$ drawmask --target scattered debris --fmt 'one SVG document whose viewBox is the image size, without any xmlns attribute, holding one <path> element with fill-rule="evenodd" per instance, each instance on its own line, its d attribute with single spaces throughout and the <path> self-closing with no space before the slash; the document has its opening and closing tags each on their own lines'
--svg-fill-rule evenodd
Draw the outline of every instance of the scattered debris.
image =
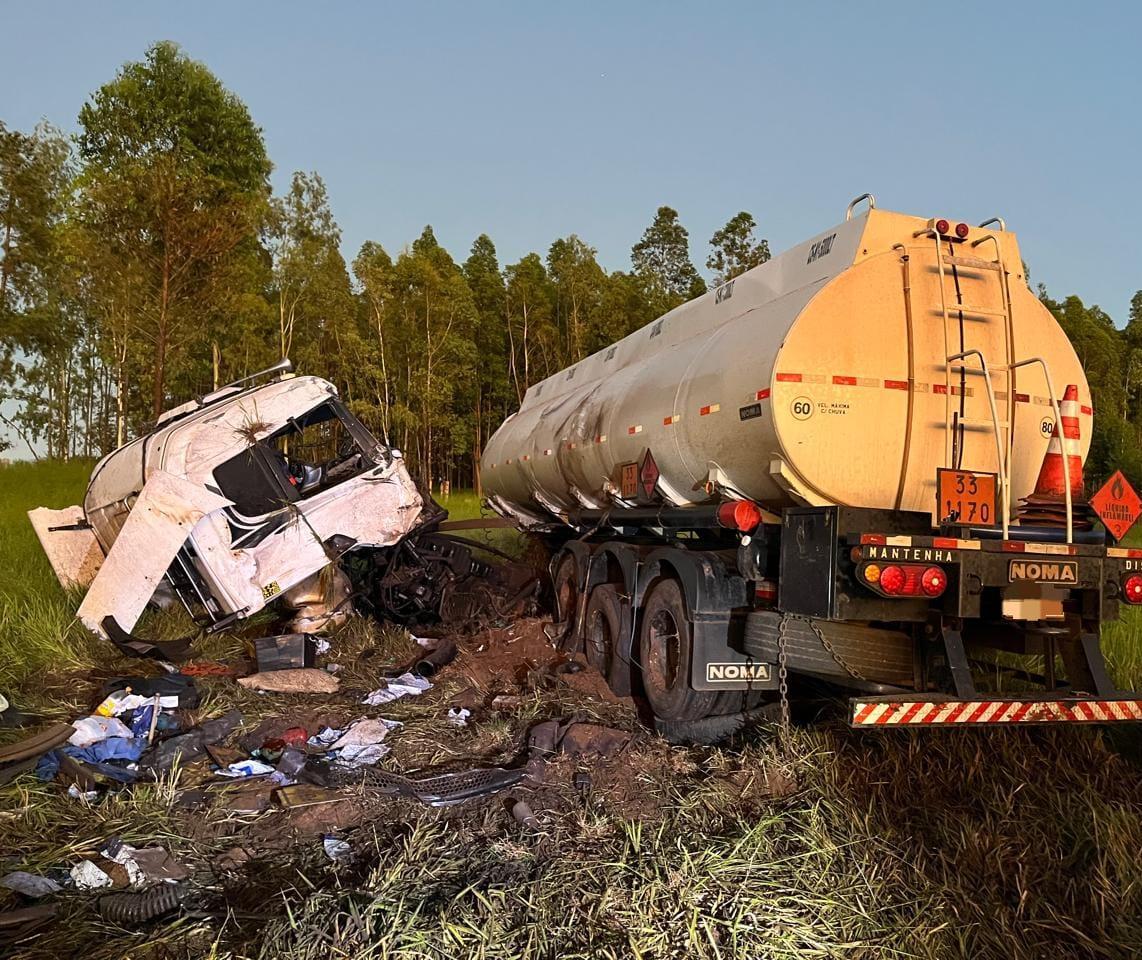
<svg viewBox="0 0 1142 960">
<path fill-rule="evenodd" d="M 432 687 L 431 682 L 421 676 L 410 673 L 404 673 L 397 677 L 388 681 L 386 687 L 375 690 L 361 701 L 365 705 L 378 706 L 392 702 L 406 695 L 419 695 Z"/>
<path fill-rule="evenodd" d="M 348 841 L 327 835 L 323 839 L 323 847 L 325 852 L 329 859 L 339 863 L 348 860 L 351 855 L 351 846 Z"/>
<path fill-rule="evenodd" d="M 536 830 L 540 829 L 541 825 L 531 806 L 524 799 L 513 798 L 509 798 L 508 803 L 512 816 L 519 822 L 531 829 Z"/>
<path fill-rule="evenodd" d="M 106 698 L 125 691 L 129 694 L 138 695 L 149 701 L 156 695 L 161 696 L 161 707 L 166 710 L 181 709 L 193 709 L 199 705 L 199 695 L 192 678 L 187 672 L 191 665 L 185 663 L 178 673 L 149 677 L 138 676 L 113 678 L 103 684 L 102 693 Z"/>
<path fill-rule="evenodd" d="M 302 633 L 291 633 L 282 635 L 258 638 L 254 642 L 255 655 L 258 671 L 266 672 L 297 668 L 312 668 L 314 660 L 314 645 L 310 637 Z M 327 640 L 324 648 L 329 649 Z"/>
<path fill-rule="evenodd" d="M 403 725 L 399 722 L 380 719 L 364 719 L 353 722 L 345 731 L 327 731 L 320 735 L 315 745 L 322 745 L 322 740 L 327 739 L 334 733 L 341 734 L 328 745 L 327 749 L 339 766 L 355 768 L 374 764 L 388 753 L 391 748 L 382 742 L 390 731 Z"/>
<path fill-rule="evenodd" d="M 156 883 L 175 882 L 187 879 L 190 875 L 189 870 L 171 856 L 165 848 L 159 846 L 136 848 L 116 838 L 109 842 L 101 853 L 105 858 L 124 867 L 132 887 Z"/>
<path fill-rule="evenodd" d="M 430 677 L 455 659 L 458 651 L 455 643 L 447 639 L 414 638 L 418 645 L 426 647 L 427 652 L 413 663 L 408 672 L 420 677 Z"/>
<path fill-rule="evenodd" d="M 0 747 L 0 764 L 14 763 L 39 757 L 56 747 L 68 741 L 75 728 L 71 723 L 59 723 L 23 740 Z"/>
<path fill-rule="evenodd" d="M 124 926 L 138 926 L 167 915 L 177 910 L 181 904 L 182 890 L 177 885 L 162 884 L 140 893 L 135 892 L 110 894 L 100 897 L 98 901 L 98 911 L 105 920 Z"/>
<path fill-rule="evenodd" d="M 62 887 L 52 879 L 23 871 L 14 871 L 0 878 L 0 886 L 32 898 L 39 898 L 60 892 Z"/>
<path fill-rule="evenodd" d="M 449 709 L 447 716 L 447 721 L 454 726 L 465 727 L 472 713 L 466 708 L 456 708 L 454 707 Z"/>
<path fill-rule="evenodd" d="M 525 768 L 506 768 L 491 767 L 446 774 L 415 780 L 385 771 L 371 770 L 367 772 L 366 783 L 387 795 L 416 799 L 431 806 L 448 806 L 477 797 L 489 795 L 514 786 L 529 777 L 529 770 Z"/>
<path fill-rule="evenodd" d="M 229 764 L 227 768 L 218 771 L 220 776 L 235 778 L 246 778 L 266 775 L 274 772 L 274 767 L 256 760 L 250 759 Z"/>
<path fill-rule="evenodd" d="M 561 752 L 573 757 L 595 757 L 610 759 L 622 752 L 629 744 L 631 736 L 628 732 L 600 725 L 578 721 L 573 718 L 569 720 L 555 720 L 545 721 L 533 726 L 529 732 L 529 746 L 533 751 L 542 756 Z"/>
<path fill-rule="evenodd" d="M 55 918 L 57 911 L 55 905 L 39 905 L 0 913 L 0 946 L 10 945 L 29 937 Z"/>
<path fill-rule="evenodd" d="M 148 767 L 156 772 L 164 772 L 170 770 L 177 762 L 187 763 L 205 754 L 207 745 L 216 743 L 227 738 L 242 721 L 242 713 L 235 708 L 220 717 L 203 723 L 195 730 L 167 739 L 142 757 L 139 765 Z"/>
<path fill-rule="evenodd" d="M 73 866 L 69 872 L 72 880 L 77 889 L 84 890 L 96 889 L 113 885 L 111 876 L 90 860 L 83 860 Z"/>
<path fill-rule="evenodd" d="M 296 668 L 257 673 L 247 677 L 238 678 L 238 684 L 248 689 L 266 692 L 301 693 L 335 693 L 339 688 L 339 681 L 325 671 L 314 668 Z"/>
<path fill-rule="evenodd" d="M 105 716 L 90 716 L 76 721 L 74 725 L 75 731 L 68 739 L 68 743 L 77 747 L 87 747 L 110 738 L 128 739 L 132 738 L 132 732 L 124 723 L 115 717 Z"/>
</svg>

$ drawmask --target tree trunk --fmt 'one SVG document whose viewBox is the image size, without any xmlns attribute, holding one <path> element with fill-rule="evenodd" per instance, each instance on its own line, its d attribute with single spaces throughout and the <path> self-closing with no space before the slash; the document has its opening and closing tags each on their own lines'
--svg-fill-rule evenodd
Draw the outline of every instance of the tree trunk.
<svg viewBox="0 0 1142 960">
<path fill-rule="evenodd" d="M 165 368 L 168 343 L 168 319 L 170 284 L 170 251 L 164 248 L 162 272 L 162 285 L 160 302 L 159 321 L 156 341 L 152 407 L 153 418 L 157 420 L 163 409 L 165 392 Z"/>
</svg>

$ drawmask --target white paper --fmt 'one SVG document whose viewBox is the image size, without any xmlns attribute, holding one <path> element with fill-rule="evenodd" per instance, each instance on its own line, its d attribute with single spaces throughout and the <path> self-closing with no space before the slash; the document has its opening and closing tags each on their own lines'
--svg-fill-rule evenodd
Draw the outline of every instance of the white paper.
<svg viewBox="0 0 1142 960">
<path fill-rule="evenodd" d="M 417 676 L 411 673 L 405 673 L 399 677 L 388 681 L 387 686 L 372 692 L 361 702 L 366 705 L 377 706 L 392 702 L 406 695 L 419 695 L 432 687 L 431 683 L 425 678 Z"/>
<path fill-rule="evenodd" d="M 450 708 L 447 715 L 447 720 L 450 724 L 461 727 L 467 726 L 467 721 L 471 714 L 467 708 Z"/>
<path fill-rule="evenodd" d="M 83 860 L 70 869 L 70 875 L 77 888 L 81 890 L 95 889 L 112 885 L 113 881 L 110 876 L 90 860 Z"/>
</svg>

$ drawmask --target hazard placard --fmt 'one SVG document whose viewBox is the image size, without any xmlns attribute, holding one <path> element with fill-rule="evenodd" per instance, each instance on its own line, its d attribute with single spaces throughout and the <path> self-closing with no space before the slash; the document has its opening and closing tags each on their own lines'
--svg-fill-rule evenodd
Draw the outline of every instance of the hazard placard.
<svg viewBox="0 0 1142 960">
<path fill-rule="evenodd" d="M 651 452 L 647 449 L 639 467 L 639 482 L 641 498 L 648 502 L 653 499 L 660 474 L 657 464 Z"/>
<path fill-rule="evenodd" d="M 1120 542 L 1142 513 L 1142 501 L 1120 470 L 1113 475 L 1089 501 L 1108 531 L 1118 541 Z"/>
</svg>

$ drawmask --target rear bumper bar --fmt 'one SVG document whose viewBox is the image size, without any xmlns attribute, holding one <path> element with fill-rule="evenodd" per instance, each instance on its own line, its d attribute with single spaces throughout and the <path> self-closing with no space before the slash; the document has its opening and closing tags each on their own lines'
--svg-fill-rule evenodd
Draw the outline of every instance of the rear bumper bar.
<svg viewBox="0 0 1142 960">
<path fill-rule="evenodd" d="M 909 697 L 860 697 L 850 699 L 849 724 L 854 727 L 1022 725 L 1048 723 L 1099 723 L 1142 722 L 1142 700 L 1130 695 L 1121 699 L 1080 697 L 1008 698 L 978 698 L 966 699 L 930 695 Z"/>
</svg>

